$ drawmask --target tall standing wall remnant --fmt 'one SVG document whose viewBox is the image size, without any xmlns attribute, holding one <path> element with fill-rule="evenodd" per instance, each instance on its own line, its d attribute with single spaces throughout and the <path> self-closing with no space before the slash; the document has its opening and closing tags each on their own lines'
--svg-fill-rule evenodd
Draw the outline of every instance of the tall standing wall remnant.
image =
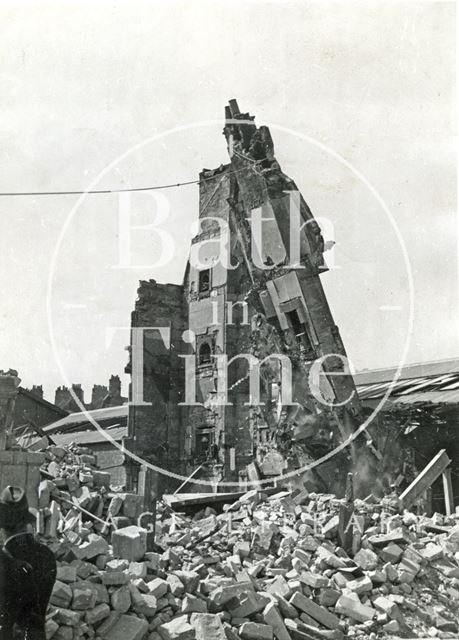
<svg viewBox="0 0 459 640">
<path fill-rule="evenodd" d="M 131 362 L 128 369 L 133 376 L 134 331 L 140 327 L 164 327 L 170 332 L 167 344 L 158 332 L 145 331 L 143 346 L 143 405 L 133 401 L 132 387 L 129 426 L 130 445 L 137 454 L 157 462 L 164 468 L 186 476 L 202 466 L 197 478 L 215 488 L 223 482 L 242 483 L 260 478 L 272 478 L 306 466 L 344 441 L 351 441 L 361 418 L 360 402 L 346 360 L 346 352 L 319 278 L 328 269 L 324 260 L 324 242 L 319 225 L 293 181 L 283 173 L 275 157 L 273 141 L 268 127 L 257 127 L 251 114 L 241 113 L 234 99 L 226 106 L 224 133 L 231 162 L 212 170 L 205 169 L 200 173 L 199 228 L 193 240 L 182 286 L 142 282 L 132 319 Z M 314 487 L 341 492 L 351 459 L 369 476 L 374 461 L 364 439 L 357 438 L 345 451 L 302 477 Z M 357 494 L 364 481 L 355 477 Z M 191 338 L 183 340 L 185 329 Z"/>
</svg>

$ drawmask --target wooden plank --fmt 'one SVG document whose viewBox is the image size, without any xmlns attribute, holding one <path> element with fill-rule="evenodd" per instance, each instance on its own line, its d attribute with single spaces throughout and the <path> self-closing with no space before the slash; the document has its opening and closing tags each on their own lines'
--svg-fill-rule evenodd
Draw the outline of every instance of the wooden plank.
<svg viewBox="0 0 459 640">
<path fill-rule="evenodd" d="M 174 509 L 178 509 L 196 505 L 210 505 L 218 503 L 225 503 L 230 504 L 236 501 L 247 493 L 247 491 L 242 492 L 220 493 L 205 493 L 173 494 L 163 494 L 162 499 L 167 505 Z M 260 491 L 268 496 L 280 492 L 277 488 L 270 487 L 268 488 L 263 487 Z"/>
<path fill-rule="evenodd" d="M 204 464 L 201 464 L 196 468 L 174 492 L 173 496 L 174 495 L 178 494 L 184 486 L 190 482 L 190 481 L 201 468 L 203 468 Z"/>
<path fill-rule="evenodd" d="M 409 507 L 426 492 L 445 470 L 451 461 L 443 448 L 437 454 L 410 485 L 405 490 L 400 496 L 403 506 L 407 508 Z"/>
<path fill-rule="evenodd" d="M 454 503 L 454 499 L 452 486 L 451 473 L 451 469 L 447 468 L 442 475 L 444 491 L 445 503 L 446 515 L 451 516 L 454 512 L 455 508 Z"/>
</svg>

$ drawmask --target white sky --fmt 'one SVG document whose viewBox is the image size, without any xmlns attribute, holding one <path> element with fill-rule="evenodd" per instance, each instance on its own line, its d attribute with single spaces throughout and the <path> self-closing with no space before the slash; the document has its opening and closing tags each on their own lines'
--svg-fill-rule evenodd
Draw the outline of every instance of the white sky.
<svg viewBox="0 0 459 640">
<path fill-rule="evenodd" d="M 383 210 L 366 186 L 338 160 L 300 137 L 305 135 L 328 147 L 365 175 L 389 207 L 406 247 L 413 273 L 415 298 L 414 321 L 407 361 L 412 362 L 459 356 L 458 335 L 456 180 L 455 152 L 455 4 L 451 3 L 194 2 L 2 3 L 0 7 L 1 130 L 0 159 L 0 191 L 84 189 L 111 163 L 115 164 L 93 188 L 139 186 L 194 180 L 203 167 L 211 168 L 228 161 L 221 131 L 224 105 L 235 96 L 242 110 L 257 115 L 257 122 L 271 122 L 277 157 L 284 171 L 296 181 L 315 215 L 330 218 L 335 230 L 335 268 L 321 278 L 352 363 L 357 368 L 396 365 L 405 344 L 408 313 L 408 282 L 400 244 Z M 139 278 L 180 283 L 187 256 L 190 224 L 197 217 L 197 186 L 166 192 L 172 211 L 161 227 L 174 236 L 175 259 L 161 268 L 148 267 L 158 256 L 159 246 L 150 232 L 132 236 L 133 261 L 145 266 L 139 269 L 118 269 L 118 196 L 88 196 L 69 220 L 51 275 L 51 319 L 64 378 L 51 347 L 46 300 L 51 261 L 65 223 L 78 197 L 0 198 L 0 291 L 0 368 L 17 368 L 25 386 L 43 383 L 46 397 L 53 399 L 55 386 L 71 381 L 82 383 L 88 395 L 93 383 L 106 383 L 111 373 L 123 373 L 128 333 L 118 334 L 106 350 L 106 327 L 129 326 Z M 150 222 L 153 200 L 144 194 L 131 199 L 137 224 Z M 173 128 L 205 121 L 219 121 L 182 130 L 150 143 L 144 141 Z M 115 160 L 140 143 L 146 143 L 123 160 Z M 400 311 L 380 310 L 380 306 L 400 306 Z M 296 135 L 275 128 L 294 129 Z"/>
</svg>

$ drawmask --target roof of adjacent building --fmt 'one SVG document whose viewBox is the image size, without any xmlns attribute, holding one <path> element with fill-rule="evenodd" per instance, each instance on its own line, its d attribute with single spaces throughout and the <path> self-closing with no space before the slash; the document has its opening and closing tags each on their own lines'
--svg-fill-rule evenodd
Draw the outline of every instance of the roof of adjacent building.
<svg viewBox="0 0 459 640">
<path fill-rule="evenodd" d="M 18 387 L 18 394 L 26 397 L 32 400 L 36 403 L 63 416 L 67 416 L 68 412 L 64 409 L 46 400 L 38 395 L 32 391 L 23 387 Z"/>
<path fill-rule="evenodd" d="M 358 372 L 354 374 L 354 378 L 360 398 L 363 403 L 382 398 L 389 390 L 389 396 L 392 402 L 404 404 L 423 403 L 438 403 L 455 404 L 459 403 L 459 358 L 430 362 L 405 365 L 398 376 L 396 367 Z"/>
<path fill-rule="evenodd" d="M 128 404 L 118 406 L 72 413 L 57 421 L 43 428 L 43 432 L 47 434 L 70 431 L 75 431 L 96 430 L 90 418 L 98 423 L 103 422 L 105 423 L 109 422 L 111 427 L 115 426 L 126 426 L 128 414 Z M 105 429 L 107 424 L 104 424 Z"/>
<path fill-rule="evenodd" d="M 74 431 L 63 433 L 59 433 L 53 434 L 52 439 L 56 445 L 64 447 L 74 443 L 83 446 L 94 444 L 99 444 L 112 441 L 121 442 L 123 438 L 127 436 L 127 426 L 113 426 L 102 430 L 102 432 L 98 430 Z"/>
</svg>

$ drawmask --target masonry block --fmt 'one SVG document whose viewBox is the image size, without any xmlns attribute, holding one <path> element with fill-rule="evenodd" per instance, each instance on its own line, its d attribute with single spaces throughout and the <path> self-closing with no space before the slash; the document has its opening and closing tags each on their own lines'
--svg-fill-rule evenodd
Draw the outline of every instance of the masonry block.
<svg viewBox="0 0 459 640">
<path fill-rule="evenodd" d="M 56 579 L 50 599 L 50 603 L 58 607 L 68 608 L 72 599 L 73 594 L 71 588 L 66 584 Z"/>
<path fill-rule="evenodd" d="M 312 600 L 297 592 L 295 592 L 289 602 L 299 610 L 304 612 L 318 622 L 329 629 L 337 629 L 339 626 L 339 619 L 325 608 L 318 605 Z"/>
<path fill-rule="evenodd" d="M 139 516 L 143 509 L 143 502 L 144 498 L 140 495 L 132 493 L 123 493 L 125 494 L 120 494 L 123 500 L 121 512 L 123 516 L 127 517 L 131 519 L 135 519 Z"/>
<path fill-rule="evenodd" d="M 113 610 L 118 611 L 122 613 L 126 613 L 131 606 L 131 593 L 127 585 L 123 585 L 115 589 L 111 594 L 110 598 L 111 606 Z"/>
<path fill-rule="evenodd" d="M 56 579 L 65 583 L 71 583 L 77 581 L 77 571 L 76 566 L 62 564 L 58 564 L 57 568 L 57 572 Z"/>
<path fill-rule="evenodd" d="M 335 606 L 335 612 L 341 615 L 347 616 L 359 622 L 366 622 L 371 620 L 375 617 L 376 613 L 375 609 L 363 604 L 356 598 L 344 595 L 342 595 L 337 602 Z"/>
<path fill-rule="evenodd" d="M 266 624 L 262 624 L 251 622 L 245 622 L 240 628 L 239 633 L 242 640 L 273 640 L 273 628 Z"/>
<path fill-rule="evenodd" d="M 275 637 L 279 640 L 291 640 L 290 634 L 289 634 L 282 618 L 274 602 L 272 602 L 267 605 L 263 611 L 263 618 L 264 622 L 272 628 Z"/>
<path fill-rule="evenodd" d="M 56 622 L 60 625 L 72 626 L 75 627 L 79 625 L 83 616 L 83 612 L 74 611 L 69 609 L 59 608 L 54 618 Z"/>
<path fill-rule="evenodd" d="M 194 596 L 190 594 L 186 594 L 182 601 L 181 611 L 183 614 L 198 613 L 207 613 L 207 605 L 206 601 L 201 598 Z"/>
<path fill-rule="evenodd" d="M 98 634 L 106 640 L 143 640 L 148 630 L 148 622 L 145 620 L 132 615 L 121 615 L 111 627 L 101 636 L 101 628 L 98 629 Z"/>
<path fill-rule="evenodd" d="M 90 534 L 87 541 L 83 543 L 78 549 L 78 556 L 82 559 L 87 559 L 89 560 L 99 555 L 105 554 L 109 551 L 109 546 L 106 540 L 101 536 L 97 534 Z"/>
<path fill-rule="evenodd" d="M 146 583 L 150 594 L 154 595 L 158 599 L 165 595 L 169 589 L 169 584 L 167 581 L 160 578 L 156 578 Z"/>
<path fill-rule="evenodd" d="M 221 620 L 219 616 L 210 614 L 193 613 L 190 618 L 190 625 L 195 629 L 196 640 L 227 640 L 226 634 Z"/>
<path fill-rule="evenodd" d="M 91 584 L 87 583 L 77 583 L 73 588 L 72 609 L 77 610 L 85 610 L 94 608 L 96 604 L 97 596 L 97 592 L 95 588 Z"/>
<path fill-rule="evenodd" d="M 169 622 L 161 625 L 157 628 L 157 631 L 163 640 L 194 640 L 195 636 L 195 629 L 187 622 L 187 615 L 183 615 L 173 619 Z"/>
<path fill-rule="evenodd" d="M 123 558 L 132 561 L 140 561 L 144 556 L 146 551 L 147 535 L 147 531 L 144 529 L 134 525 L 113 531 L 111 540 L 113 549 L 113 555 L 118 558 Z"/>
<path fill-rule="evenodd" d="M 110 612 L 110 607 L 106 603 L 102 603 L 97 605 L 92 609 L 88 610 L 85 615 L 85 619 L 88 624 L 93 625 L 99 624 L 103 620 L 109 616 Z"/>
</svg>

